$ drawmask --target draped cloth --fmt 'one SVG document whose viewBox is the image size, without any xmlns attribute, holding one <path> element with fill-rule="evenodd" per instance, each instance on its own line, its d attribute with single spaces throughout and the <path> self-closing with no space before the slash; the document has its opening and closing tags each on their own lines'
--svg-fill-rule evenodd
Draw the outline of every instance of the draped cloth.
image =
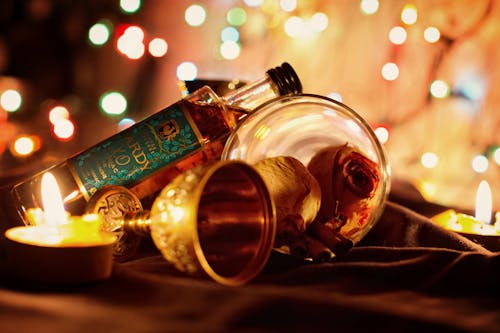
<svg viewBox="0 0 500 333">
<path fill-rule="evenodd" d="M 406 187 L 395 184 L 380 220 L 360 243 L 344 256 L 327 263 L 306 263 L 278 253 L 272 254 L 263 272 L 253 281 L 243 287 L 226 287 L 207 279 L 189 277 L 179 272 L 161 256 L 155 248 L 146 246 L 137 257 L 127 262 L 114 264 L 112 276 L 105 281 L 69 287 L 38 288 L 19 284 L 0 277 L 0 332 L 35 332 L 39 333 L 80 332 L 307 332 L 500 332 L 500 253 L 491 251 L 459 235 L 434 225 L 427 216 L 444 209 L 415 196 Z"/>
</svg>

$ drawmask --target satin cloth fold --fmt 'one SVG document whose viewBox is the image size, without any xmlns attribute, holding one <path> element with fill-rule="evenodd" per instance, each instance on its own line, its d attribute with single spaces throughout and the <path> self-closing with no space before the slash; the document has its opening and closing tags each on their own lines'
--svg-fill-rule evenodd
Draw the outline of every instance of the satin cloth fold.
<svg viewBox="0 0 500 333">
<path fill-rule="evenodd" d="M 153 248 L 149 248 L 131 261 L 114 264 L 113 273 L 110 279 L 95 283 L 70 287 L 60 286 L 45 288 L 23 285 L 0 277 L 0 333 L 33 331 L 39 333 L 98 332 L 331 332 L 500 332 L 500 252 L 493 253 L 465 238 L 436 226 L 418 209 L 428 214 L 444 208 L 419 200 L 408 200 L 408 196 L 402 195 L 403 200 L 398 201 L 398 186 L 393 191 L 380 220 L 362 241 L 347 254 L 328 263 L 305 263 L 277 253 L 273 253 L 264 271 L 250 284 L 235 288 L 222 286 L 211 280 L 188 277 L 178 272 Z"/>
</svg>

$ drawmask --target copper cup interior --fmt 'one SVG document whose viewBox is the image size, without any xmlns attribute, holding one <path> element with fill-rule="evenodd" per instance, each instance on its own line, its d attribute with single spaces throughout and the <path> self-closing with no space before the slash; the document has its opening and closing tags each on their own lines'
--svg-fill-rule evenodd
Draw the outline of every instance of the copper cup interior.
<svg viewBox="0 0 500 333">
<path fill-rule="evenodd" d="M 218 276 L 239 281 L 249 279 L 261 270 L 268 258 L 273 241 L 274 235 L 273 223 L 274 219 L 271 199 L 263 182 L 255 170 L 248 166 L 233 163 L 217 169 L 208 179 L 202 191 L 198 208 L 197 221 L 197 229 L 200 247 L 207 264 Z"/>
</svg>

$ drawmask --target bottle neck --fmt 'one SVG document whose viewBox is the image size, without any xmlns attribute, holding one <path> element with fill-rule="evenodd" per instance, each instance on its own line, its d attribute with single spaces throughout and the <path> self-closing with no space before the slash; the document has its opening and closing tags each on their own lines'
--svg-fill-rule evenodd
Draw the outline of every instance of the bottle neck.
<svg viewBox="0 0 500 333">
<path fill-rule="evenodd" d="M 271 78 L 267 74 L 264 78 L 244 86 L 221 98 L 223 103 L 235 109 L 241 109 L 242 111 L 251 112 L 257 107 L 274 98 L 280 96 L 278 89 Z"/>
<path fill-rule="evenodd" d="M 269 69 L 266 73 L 265 77 L 241 88 L 221 98 L 221 101 L 227 106 L 234 110 L 240 110 L 241 113 L 247 113 L 252 111 L 259 106 L 279 96 L 290 94 L 302 93 L 302 84 L 294 69 L 286 62 L 280 66 Z"/>
</svg>

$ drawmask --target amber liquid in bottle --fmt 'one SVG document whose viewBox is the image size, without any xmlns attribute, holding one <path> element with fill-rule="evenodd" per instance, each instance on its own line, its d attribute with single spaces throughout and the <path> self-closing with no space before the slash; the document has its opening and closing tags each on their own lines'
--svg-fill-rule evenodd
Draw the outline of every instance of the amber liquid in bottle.
<svg viewBox="0 0 500 333">
<path fill-rule="evenodd" d="M 42 206 L 40 186 L 42 177 L 45 172 L 53 173 L 58 183 L 66 209 L 73 214 L 82 214 L 89 199 L 97 191 L 107 185 L 119 185 L 127 187 L 142 200 L 154 199 L 154 195 L 179 173 L 202 163 L 220 158 L 225 141 L 238 122 L 256 107 L 273 98 L 283 95 L 301 92 L 302 87 L 300 81 L 291 66 L 285 63 L 283 65 L 267 71 L 265 78 L 236 90 L 227 96 L 219 97 L 207 86 L 200 88 L 183 99 L 63 162 L 16 185 L 12 191 L 14 202 L 23 222 L 29 223 L 24 216 L 27 209 Z"/>
<path fill-rule="evenodd" d="M 198 165 L 219 159 L 222 153 L 225 141 L 229 135 L 232 128 L 218 104 L 199 104 L 187 101 L 181 101 L 180 103 L 184 104 L 191 117 L 196 124 L 204 142 L 207 142 L 202 149 L 189 156 L 186 157 L 174 165 L 162 169 L 138 184 L 129 189 L 142 201 L 144 206 L 148 207 L 151 205 L 159 191 L 169 182 L 181 173 Z M 239 122 L 245 118 L 248 112 L 242 109 L 226 106 L 226 108 L 233 117 Z"/>
</svg>

